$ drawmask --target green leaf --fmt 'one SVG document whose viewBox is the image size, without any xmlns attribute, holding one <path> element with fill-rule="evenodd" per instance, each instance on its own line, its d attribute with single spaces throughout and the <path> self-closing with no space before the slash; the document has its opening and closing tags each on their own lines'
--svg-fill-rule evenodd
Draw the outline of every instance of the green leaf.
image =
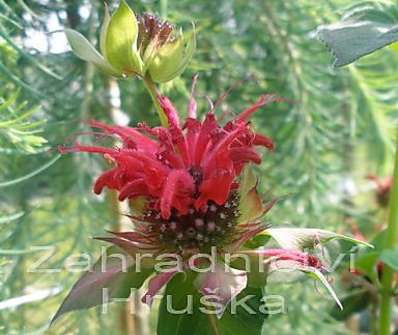
<svg viewBox="0 0 398 335">
<path fill-rule="evenodd" d="M 375 266 L 379 258 L 380 252 L 366 252 L 368 253 L 361 254 L 356 257 L 355 260 L 354 267 L 355 265 L 355 270 L 358 270 L 362 272 L 371 278 L 374 278 L 376 274 L 377 275 Z"/>
<path fill-rule="evenodd" d="M 105 45 L 105 55 L 110 64 L 119 70 L 126 73 L 135 72 L 133 73 L 141 74 L 142 70 L 142 62 L 137 51 L 138 23 L 134 13 L 129 7 L 125 1 L 121 0 L 118 8 L 112 16 L 108 24 L 108 28 L 106 32 Z"/>
<path fill-rule="evenodd" d="M 360 291 L 355 291 L 342 298 L 341 302 L 345 309 L 341 310 L 336 304 L 330 311 L 330 315 L 337 320 L 341 321 L 345 320 L 354 314 L 366 309 L 371 301 L 371 294 L 366 290 L 358 290 Z"/>
<path fill-rule="evenodd" d="M 200 298 L 198 292 L 193 283 L 196 274 L 190 273 L 187 275 L 179 272 L 168 284 L 160 305 L 159 311 L 157 331 L 157 335 L 184 335 L 189 334 L 193 335 L 208 334 L 213 334 L 210 323 L 207 321 L 206 316 L 197 310 Z M 170 312 L 167 299 L 169 299 L 169 305 L 175 310 L 184 310 L 188 304 L 188 297 L 193 300 L 193 304 L 196 308 L 190 313 L 188 312 L 180 314 Z"/>
<path fill-rule="evenodd" d="M 262 288 L 258 288 L 248 287 L 237 296 L 237 301 L 246 301 L 246 305 L 248 306 L 249 310 L 241 306 L 238 307 L 235 312 L 228 308 L 219 322 L 220 335 L 236 335 L 240 334 L 251 335 L 261 335 L 263 324 L 268 314 L 265 314 L 266 310 L 264 307 Z"/>
<path fill-rule="evenodd" d="M 250 312 L 241 306 L 237 306 L 236 310 L 233 314 L 228 307 L 220 320 L 214 315 L 209 315 L 201 311 L 199 307 L 206 307 L 200 300 L 201 297 L 193 284 L 195 278 L 195 274 L 184 274 L 180 273 L 173 278 L 168 284 L 163 298 L 160 305 L 158 322 L 157 335 L 234 335 L 238 334 L 253 335 L 260 335 L 263 323 L 266 316 L 259 308 L 263 305 L 262 298 L 262 289 L 248 288 L 241 292 L 237 299 L 244 299 L 247 295 L 246 305 L 250 308 Z M 167 295 L 171 301 L 173 309 L 183 311 L 187 306 L 188 295 L 192 297 L 192 309 L 190 312 L 179 314 L 169 312 L 167 306 Z"/>
<path fill-rule="evenodd" d="M 253 238 L 248 241 L 244 243 L 244 249 L 256 249 L 264 246 L 267 244 L 271 237 L 267 235 L 260 234 L 253 237 Z"/>
<path fill-rule="evenodd" d="M 112 67 L 104 58 L 94 47 L 83 35 L 76 31 L 71 29 L 65 29 L 65 34 L 70 45 L 72 49 L 76 56 L 83 60 L 93 63 L 103 71 L 111 75 L 119 77 L 121 76 L 121 73 Z"/>
<path fill-rule="evenodd" d="M 383 250 L 380 256 L 380 260 L 391 268 L 395 271 L 398 271 L 398 247 L 393 248 L 395 249 L 389 249 Z"/>
<path fill-rule="evenodd" d="M 334 65 L 338 67 L 349 64 L 362 57 L 388 45 L 398 40 L 398 22 L 391 19 L 391 16 L 387 15 L 388 8 L 380 8 L 370 9 L 368 5 L 351 12 L 341 21 L 337 23 L 322 26 L 318 28 L 316 34 L 321 41 L 325 43 L 335 58 Z"/>
<path fill-rule="evenodd" d="M 86 309 L 103 304 L 103 289 L 108 289 L 109 299 L 120 298 L 126 298 L 131 294 L 131 289 L 141 287 L 144 282 L 152 272 L 152 269 L 142 269 L 138 272 L 135 271 L 134 260 L 126 254 L 116 247 L 109 247 L 107 251 L 95 264 L 92 269 L 84 274 L 75 284 L 53 318 L 52 322 L 56 321 L 60 316 L 68 312 L 77 310 Z M 124 261 L 120 260 L 122 255 Z"/>
</svg>

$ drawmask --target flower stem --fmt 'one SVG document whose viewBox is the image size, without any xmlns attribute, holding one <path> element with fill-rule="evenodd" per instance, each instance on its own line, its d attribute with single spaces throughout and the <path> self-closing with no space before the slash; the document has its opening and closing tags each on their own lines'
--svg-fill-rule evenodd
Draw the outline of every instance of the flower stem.
<svg viewBox="0 0 398 335">
<path fill-rule="evenodd" d="M 151 97 L 157 112 L 162 126 L 167 127 L 168 125 L 167 119 L 160 105 L 157 97 L 159 93 L 158 92 L 156 87 L 154 83 L 150 77 L 147 76 L 143 78 L 144 85 L 148 92 Z"/>
<path fill-rule="evenodd" d="M 160 11 L 162 19 L 166 19 L 167 18 L 168 4 L 168 0 L 161 0 L 160 3 Z"/>
<path fill-rule="evenodd" d="M 209 321 L 211 325 L 211 329 L 212 329 L 214 335 L 220 335 L 217 324 L 217 320 L 214 314 L 208 314 Z"/>
<path fill-rule="evenodd" d="M 397 137 L 396 152 L 395 151 L 393 182 L 389 202 L 389 211 L 388 224 L 384 244 L 384 249 L 392 249 L 396 245 L 398 230 L 398 135 Z M 386 264 L 384 264 L 382 279 L 380 313 L 380 324 L 379 335 L 390 335 L 392 313 L 392 288 L 394 276 L 394 270 Z"/>
</svg>

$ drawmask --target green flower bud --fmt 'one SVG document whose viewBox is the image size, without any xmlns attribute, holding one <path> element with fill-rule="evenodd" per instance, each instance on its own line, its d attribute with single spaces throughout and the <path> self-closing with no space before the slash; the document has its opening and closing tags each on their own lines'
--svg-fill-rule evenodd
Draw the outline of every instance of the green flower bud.
<svg viewBox="0 0 398 335">
<path fill-rule="evenodd" d="M 185 69 L 192 57 L 196 46 L 195 29 L 187 39 L 181 32 L 179 37 L 173 41 L 165 44 L 158 49 L 148 66 L 148 70 L 151 77 L 155 82 L 159 82 L 161 83 L 169 81 L 180 75 Z"/>
<path fill-rule="evenodd" d="M 75 30 L 65 29 L 65 33 L 73 51 L 77 57 L 94 64 L 104 72 L 113 76 L 120 77 L 135 75 L 142 77 L 150 76 L 153 81 L 160 82 L 168 82 L 182 73 L 190 60 L 196 47 L 195 30 L 186 39 L 181 32 L 177 38 L 172 37 L 173 26 L 166 21 L 162 22 L 151 14 L 144 14 L 137 19 L 134 13 L 124 0 L 121 0 L 117 9 L 111 17 L 105 4 L 105 14 L 101 28 L 100 39 L 100 54 L 85 37 Z"/>
<path fill-rule="evenodd" d="M 132 74 L 137 75 L 143 75 L 143 63 L 137 50 L 138 23 L 134 13 L 127 4 L 125 0 L 121 0 L 118 8 L 112 16 L 110 16 L 106 5 L 104 18 L 101 29 L 100 40 L 100 54 L 94 47 L 83 35 L 76 31 L 71 29 L 65 29 L 65 33 L 72 50 L 79 58 L 92 63 L 106 73 L 113 76 L 120 77 Z"/>
</svg>

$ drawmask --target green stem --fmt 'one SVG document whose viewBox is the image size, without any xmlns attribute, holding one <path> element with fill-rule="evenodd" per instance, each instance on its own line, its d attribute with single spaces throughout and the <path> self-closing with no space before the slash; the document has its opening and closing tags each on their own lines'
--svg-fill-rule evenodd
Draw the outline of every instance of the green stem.
<svg viewBox="0 0 398 335">
<path fill-rule="evenodd" d="M 214 314 L 208 314 L 209 321 L 211 325 L 212 330 L 214 335 L 220 335 L 217 324 L 217 320 Z"/>
<path fill-rule="evenodd" d="M 157 97 L 158 96 L 158 92 L 156 87 L 154 83 L 151 78 L 147 77 L 143 78 L 144 85 L 152 99 L 155 107 L 159 116 L 160 121 L 162 126 L 166 127 L 168 126 L 168 122 L 163 110 L 161 107 Z"/>
<path fill-rule="evenodd" d="M 394 276 L 394 270 L 386 264 L 384 264 L 382 280 L 380 310 L 380 324 L 379 335 L 390 335 L 392 313 L 392 288 Z M 397 137 L 396 152 L 395 152 L 393 181 L 389 203 L 389 209 L 388 226 L 386 231 L 386 235 L 384 243 L 384 249 L 392 249 L 396 245 L 398 230 L 398 135 Z"/>
<path fill-rule="evenodd" d="M 166 19 L 167 18 L 168 4 L 168 0 L 160 0 L 160 11 L 161 17 L 162 19 Z"/>
</svg>

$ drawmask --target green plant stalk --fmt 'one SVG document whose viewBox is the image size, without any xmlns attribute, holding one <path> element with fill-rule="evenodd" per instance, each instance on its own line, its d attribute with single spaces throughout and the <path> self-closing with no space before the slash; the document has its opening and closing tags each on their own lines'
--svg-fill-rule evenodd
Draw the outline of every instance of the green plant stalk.
<svg viewBox="0 0 398 335">
<path fill-rule="evenodd" d="M 168 4 L 168 0 L 161 0 L 160 3 L 160 9 L 161 17 L 162 19 L 166 19 L 167 18 Z"/>
<path fill-rule="evenodd" d="M 166 116 L 163 111 L 158 100 L 157 95 L 158 97 L 158 92 L 156 87 L 154 83 L 150 77 L 147 76 L 143 78 L 144 85 L 152 99 L 160 120 L 162 126 L 166 127 L 168 126 L 168 122 Z"/>
<path fill-rule="evenodd" d="M 393 183 L 390 195 L 389 206 L 388 226 L 386 231 L 386 235 L 384 243 L 384 249 L 392 249 L 396 245 L 398 230 L 398 137 L 397 135 L 396 153 L 395 151 Z M 389 335 L 391 326 L 392 316 L 392 288 L 394 276 L 394 270 L 384 263 L 381 292 L 380 313 L 380 324 L 379 335 Z"/>
</svg>

